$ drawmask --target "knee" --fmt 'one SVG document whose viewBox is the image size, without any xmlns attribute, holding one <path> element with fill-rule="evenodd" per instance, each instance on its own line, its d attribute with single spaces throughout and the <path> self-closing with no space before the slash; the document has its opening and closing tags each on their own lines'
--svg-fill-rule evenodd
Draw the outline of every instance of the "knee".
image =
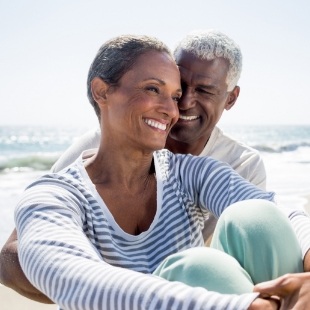
<svg viewBox="0 0 310 310">
<path fill-rule="evenodd" d="M 176 281 L 181 282 L 193 287 L 202 287 L 211 290 L 223 293 L 242 293 L 250 291 L 253 285 L 250 277 L 234 258 L 223 252 L 215 249 L 204 247 L 195 247 L 169 256 L 157 269 L 154 274 L 170 281 Z"/>
<path fill-rule="evenodd" d="M 181 278 L 190 281 L 193 279 L 201 278 L 205 275 L 209 275 L 211 271 L 211 274 L 216 269 L 221 269 L 220 263 L 229 260 L 233 258 L 218 250 L 206 247 L 197 247 L 195 248 L 191 248 L 181 252 L 171 255 L 165 259 L 157 269 L 155 273 L 156 274 L 170 281 L 179 281 Z"/>
<path fill-rule="evenodd" d="M 267 232 L 274 229 L 274 227 L 279 225 L 290 226 L 289 221 L 285 215 L 276 207 L 275 203 L 266 200 L 260 199 L 254 199 L 252 200 L 247 200 L 235 203 L 229 207 L 224 211 L 220 217 L 219 221 L 219 226 L 223 225 L 227 228 L 235 228 L 239 231 L 243 229 L 250 231 L 254 231 L 262 233 Z"/>
<path fill-rule="evenodd" d="M 239 201 L 231 205 L 223 211 L 221 217 L 228 217 L 228 218 L 237 216 L 245 214 L 256 215 L 258 210 L 260 214 L 262 210 L 264 214 L 267 213 L 272 212 L 277 209 L 275 203 L 267 200 L 261 199 L 251 199 L 247 200 Z"/>
<path fill-rule="evenodd" d="M 227 208 L 222 214 L 219 220 L 211 243 L 211 247 L 221 250 L 234 257 L 249 274 L 255 283 L 266 281 L 288 272 L 296 272 L 301 269 L 301 250 L 298 241 L 291 225 L 285 214 L 276 207 L 274 203 L 263 200 L 247 200 L 235 204 Z M 287 240 L 283 244 L 283 235 Z M 286 247 L 288 243 L 291 247 Z"/>
</svg>

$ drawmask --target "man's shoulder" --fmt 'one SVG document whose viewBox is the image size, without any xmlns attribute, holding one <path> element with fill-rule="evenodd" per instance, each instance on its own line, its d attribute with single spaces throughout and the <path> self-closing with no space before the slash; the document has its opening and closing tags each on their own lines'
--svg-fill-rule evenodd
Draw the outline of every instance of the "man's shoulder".
<svg viewBox="0 0 310 310">
<path fill-rule="evenodd" d="M 206 152 L 202 155 L 210 156 L 214 156 L 214 154 L 227 154 L 228 151 L 233 151 L 233 154 L 229 154 L 230 157 L 234 155 L 239 157 L 241 153 L 242 154 L 256 155 L 256 156 L 260 157 L 259 151 L 242 141 L 238 140 L 222 131 L 219 127 L 215 127 L 207 144 L 205 148 Z M 210 148 L 207 147 L 210 142 Z"/>
<path fill-rule="evenodd" d="M 211 138 L 207 144 L 206 151 L 200 154 L 200 156 L 209 156 L 217 160 L 227 163 L 243 177 L 261 188 L 265 187 L 266 174 L 263 160 L 261 155 L 259 151 L 243 142 L 239 141 L 232 137 L 224 133 L 223 131 L 216 127 L 214 132 L 212 134 Z M 208 146 L 209 142 L 212 144 Z"/>
</svg>

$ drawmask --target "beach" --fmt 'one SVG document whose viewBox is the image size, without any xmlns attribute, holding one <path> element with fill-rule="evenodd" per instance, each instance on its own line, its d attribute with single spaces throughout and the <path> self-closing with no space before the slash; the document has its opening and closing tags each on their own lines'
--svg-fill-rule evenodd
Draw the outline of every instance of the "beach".
<svg viewBox="0 0 310 310">
<path fill-rule="evenodd" d="M 14 208 L 26 186 L 41 175 L 48 172 L 51 166 L 61 154 L 83 131 L 72 128 L 67 130 L 48 128 L 37 129 L 33 128 L 0 128 L 0 249 L 2 247 L 14 228 Z M 232 137 L 244 142 L 260 151 L 265 164 L 267 176 L 267 190 L 276 192 L 278 204 L 284 208 L 297 208 L 305 211 L 310 214 L 310 126 L 233 126 L 224 128 Z M 46 305 L 31 301 L 19 295 L 10 289 L 0 285 L 0 310 L 16 310 L 57 309 L 55 305 Z"/>
<path fill-rule="evenodd" d="M 0 309 L 3 310 L 56 310 L 58 306 L 54 305 L 49 305 L 36 302 L 33 301 L 24 297 L 17 293 L 13 290 L 6 287 L 0 284 Z"/>
<path fill-rule="evenodd" d="M 305 196 L 306 202 L 304 206 L 305 211 L 310 215 L 310 196 L 307 196 L 306 198 Z"/>
</svg>

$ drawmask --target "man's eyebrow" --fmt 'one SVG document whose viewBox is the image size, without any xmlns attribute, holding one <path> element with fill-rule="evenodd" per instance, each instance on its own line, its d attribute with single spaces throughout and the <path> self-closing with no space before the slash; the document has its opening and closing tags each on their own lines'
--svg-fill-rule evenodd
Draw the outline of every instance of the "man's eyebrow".
<svg viewBox="0 0 310 310">
<path fill-rule="evenodd" d="M 195 80 L 197 80 L 197 87 L 206 88 L 211 89 L 209 90 L 215 89 L 213 90 L 218 90 L 218 87 L 216 85 L 212 84 L 207 84 L 209 83 L 204 81 L 211 79 L 210 78 L 209 76 L 208 76 L 197 74 Z M 186 79 L 183 78 L 181 73 L 181 83 L 187 83 Z M 185 71 L 189 71 L 189 70 L 179 66 L 180 69 L 181 67 L 180 71 L 184 70 Z"/>
<path fill-rule="evenodd" d="M 218 87 L 214 85 L 210 84 L 212 85 L 208 84 L 209 85 L 205 84 L 202 84 L 200 83 L 196 86 L 203 88 L 212 89 L 210 90 L 214 89 L 214 90 L 218 89 Z"/>
</svg>

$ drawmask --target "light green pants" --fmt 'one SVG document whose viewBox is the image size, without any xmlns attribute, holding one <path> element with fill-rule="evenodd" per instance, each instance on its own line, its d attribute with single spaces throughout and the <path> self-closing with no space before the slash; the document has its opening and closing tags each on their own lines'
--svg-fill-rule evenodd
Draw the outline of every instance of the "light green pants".
<svg viewBox="0 0 310 310">
<path fill-rule="evenodd" d="M 170 281 L 179 281 L 192 286 L 198 286 L 221 293 L 231 293 L 239 294 L 252 292 L 254 284 L 273 279 L 287 273 L 303 272 L 303 266 L 301 250 L 294 232 L 289 221 L 284 214 L 276 208 L 273 203 L 263 200 L 249 200 L 236 203 L 225 210 L 222 214 L 215 229 L 210 247 L 201 247 L 193 248 L 168 256 L 153 273 Z"/>
</svg>

